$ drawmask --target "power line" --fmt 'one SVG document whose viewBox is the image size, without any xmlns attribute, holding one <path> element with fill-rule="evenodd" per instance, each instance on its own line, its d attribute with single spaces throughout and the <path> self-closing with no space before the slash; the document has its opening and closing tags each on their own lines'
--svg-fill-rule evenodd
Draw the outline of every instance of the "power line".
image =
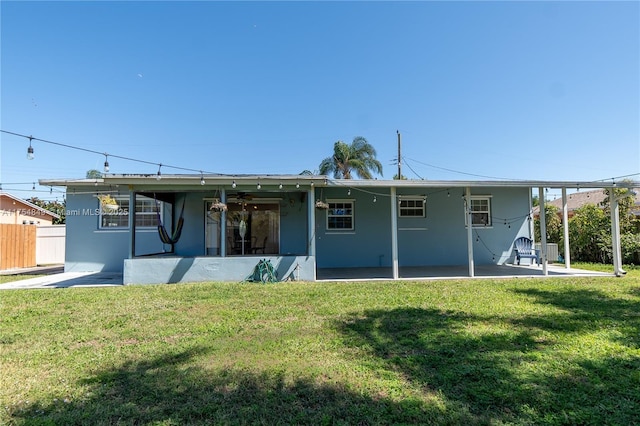
<svg viewBox="0 0 640 426">
<path fill-rule="evenodd" d="M 516 181 L 521 179 L 507 178 L 483 175 L 464 172 L 452 169 L 437 166 L 406 157 L 402 157 L 406 160 L 404 161 L 408 160 L 430 167 L 441 170 L 470 176 L 479 177 L 490 179 L 505 180 L 509 180 Z"/>
<path fill-rule="evenodd" d="M 177 166 L 156 162 L 138 159 L 120 155 L 107 153 L 68 144 L 34 137 L 30 135 L 26 135 L 4 130 L 0 130 L 3 133 L 28 139 L 30 144 L 28 154 L 33 155 L 33 149 L 31 145 L 32 140 L 53 145 L 90 153 L 105 156 L 105 169 L 108 169 L 108 157 L 116 158 L 128 161 L 151 165 L 158 166 L 160 171 L 161 167 L 179 170 L 194 172 L 201 174 L 203 173 L 217 175 L 223 175 L 216 172 L 211 172 Z"/>
</svg>

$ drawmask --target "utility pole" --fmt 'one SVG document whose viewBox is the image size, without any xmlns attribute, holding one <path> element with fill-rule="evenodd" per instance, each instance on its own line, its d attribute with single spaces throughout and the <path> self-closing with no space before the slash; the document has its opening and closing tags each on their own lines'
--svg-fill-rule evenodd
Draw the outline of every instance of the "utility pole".
<svg viewBox="0 0 640 426">
<path fill-rule="evenodd" d="M 398 180 L 402 180 L 401 167 L 401 136 L 399 131 L 397 130 L 398 151 L 397 163 L 398 165 Z"/>
</svg>

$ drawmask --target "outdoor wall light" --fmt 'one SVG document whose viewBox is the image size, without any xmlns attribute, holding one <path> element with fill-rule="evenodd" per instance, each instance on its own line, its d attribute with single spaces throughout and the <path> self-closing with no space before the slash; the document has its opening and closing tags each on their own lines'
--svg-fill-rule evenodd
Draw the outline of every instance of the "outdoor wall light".
<svg viewBox="0 0 640 426">
<path fill-rule="evenodd" d="M 29 136 L 29 146 L 27 150 L 27 159 L 29 160 L 33 160 L 34 158 L 34 149 L 31 144 L 33 139 L 32 136 Z"/>
</svg>

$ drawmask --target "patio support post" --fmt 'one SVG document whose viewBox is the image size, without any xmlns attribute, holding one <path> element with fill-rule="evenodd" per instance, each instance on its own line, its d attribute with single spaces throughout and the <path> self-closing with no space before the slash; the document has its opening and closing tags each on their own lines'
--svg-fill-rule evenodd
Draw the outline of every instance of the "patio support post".
<svg viewBox="0 0 640 426">
<path fill-rule="evenodd" d="M 223 209 L 220 216 L 220 257 L 226 257 L 226 218 L 227 212 Z M 222 188 L 220 192 L 220 199 L 222 203 L 226 204 L 226 189 Z"/>
<path fill-rule="evenodd" d="M 307 194 L 308 214 L 308 255 L 314 257 L 316 256 L 315 233 L 315 224 L 316 220 L 315 213 L 315 191 L 312 185 Z M 317 280 L 317 268 L 314 266 L 317 265 L 317 261 L 314 261 L 313 276 L 313 281 Z"/>
<path fill-rule="evenodd" d="M 621 276 L 627 272 L 623 270 L 621 260 L 622 258 L 621 249 L 619 218 L 619 207 L 618 200 L 612 187 L 609 193 L 611 213 L 611 223 L 612 245 L 612 249 L 614 272 L 615 276 Z"/>
<path fill-rule="evenodd" d="M 393 279 L 399 279 L 398 256 L 397 214 L 397 191 L 396 187 L 391 187 L 391 239 L 392 261 L 392 269 Z"/>
<path fill-rule="evenodd" d="M 129 252 L 129 259 L 133 259 L 135 256 L 135 251 L 136 231 L 135 227 L 136 219 L 135 215 L 136 209 L 136 195 L 134 191 L 131 191 L 129 195 L 129 227 L 130 231 Z"/>
<path fill-rule="evenodd" d="M 468 261 L 469 277 L 475 277 L 474 265 L 473 242 L 473 228 L 472 213 L 470 204 L 471 198 L 471 188 L 466 186 L 465 193 L 465 213 L 467 216 L 467 234 L 468 256 Z"/>
<path fill-rule="evenodd" d="M 563 224 L 564 248 L 564 252 L 565 268 L 570 270 L 570 244 L 569 239 L 568 216 L 568 204 L 567 200 L 566 187 L 562 187 L 562 203 L 563 207 L 562 210 L 563 220 L 562 218 Z"/>
<path fill-rule="evenodd" d="M 539 187 L 540 224 L 541 244 L 541 251 L 540 260 L 542 264 L 543 271 L 543 275 L 548 276 L 547 263 L 547 240 L 546 235 L 545 194 L 545 190 L 543 187 Z"/>
</svg>

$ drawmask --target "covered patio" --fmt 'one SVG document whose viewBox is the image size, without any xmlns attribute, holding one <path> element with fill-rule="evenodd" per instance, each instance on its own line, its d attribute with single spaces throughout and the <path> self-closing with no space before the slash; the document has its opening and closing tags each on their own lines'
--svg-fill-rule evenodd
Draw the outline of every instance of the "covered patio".
<svg viewBox="0 0 640 426">
<path fill-rule="evenodd" d="M 473 278 L 484 279 L 532 278 L 552 277 L 556 278 L 585 277 L 611 277 L 616 276 L 612 270 L 610 273 L 570 268 L 566 268 L 564 264 L 548 264 L 545 272 L 542 267 L 537 265 L 520 265 L 505 264 L 501 265 L 476 265 L 474 277 L 469 276 L 467 265 L 412 267 L 399 267 L 399 280 L 433 280 L 456 279 L 469 279 Z M 383 280 L 394 280 L 392 268 L 374 268 L 326 268 L 317 270 L 317 281 L 360 281 Z"/>
</svg>

